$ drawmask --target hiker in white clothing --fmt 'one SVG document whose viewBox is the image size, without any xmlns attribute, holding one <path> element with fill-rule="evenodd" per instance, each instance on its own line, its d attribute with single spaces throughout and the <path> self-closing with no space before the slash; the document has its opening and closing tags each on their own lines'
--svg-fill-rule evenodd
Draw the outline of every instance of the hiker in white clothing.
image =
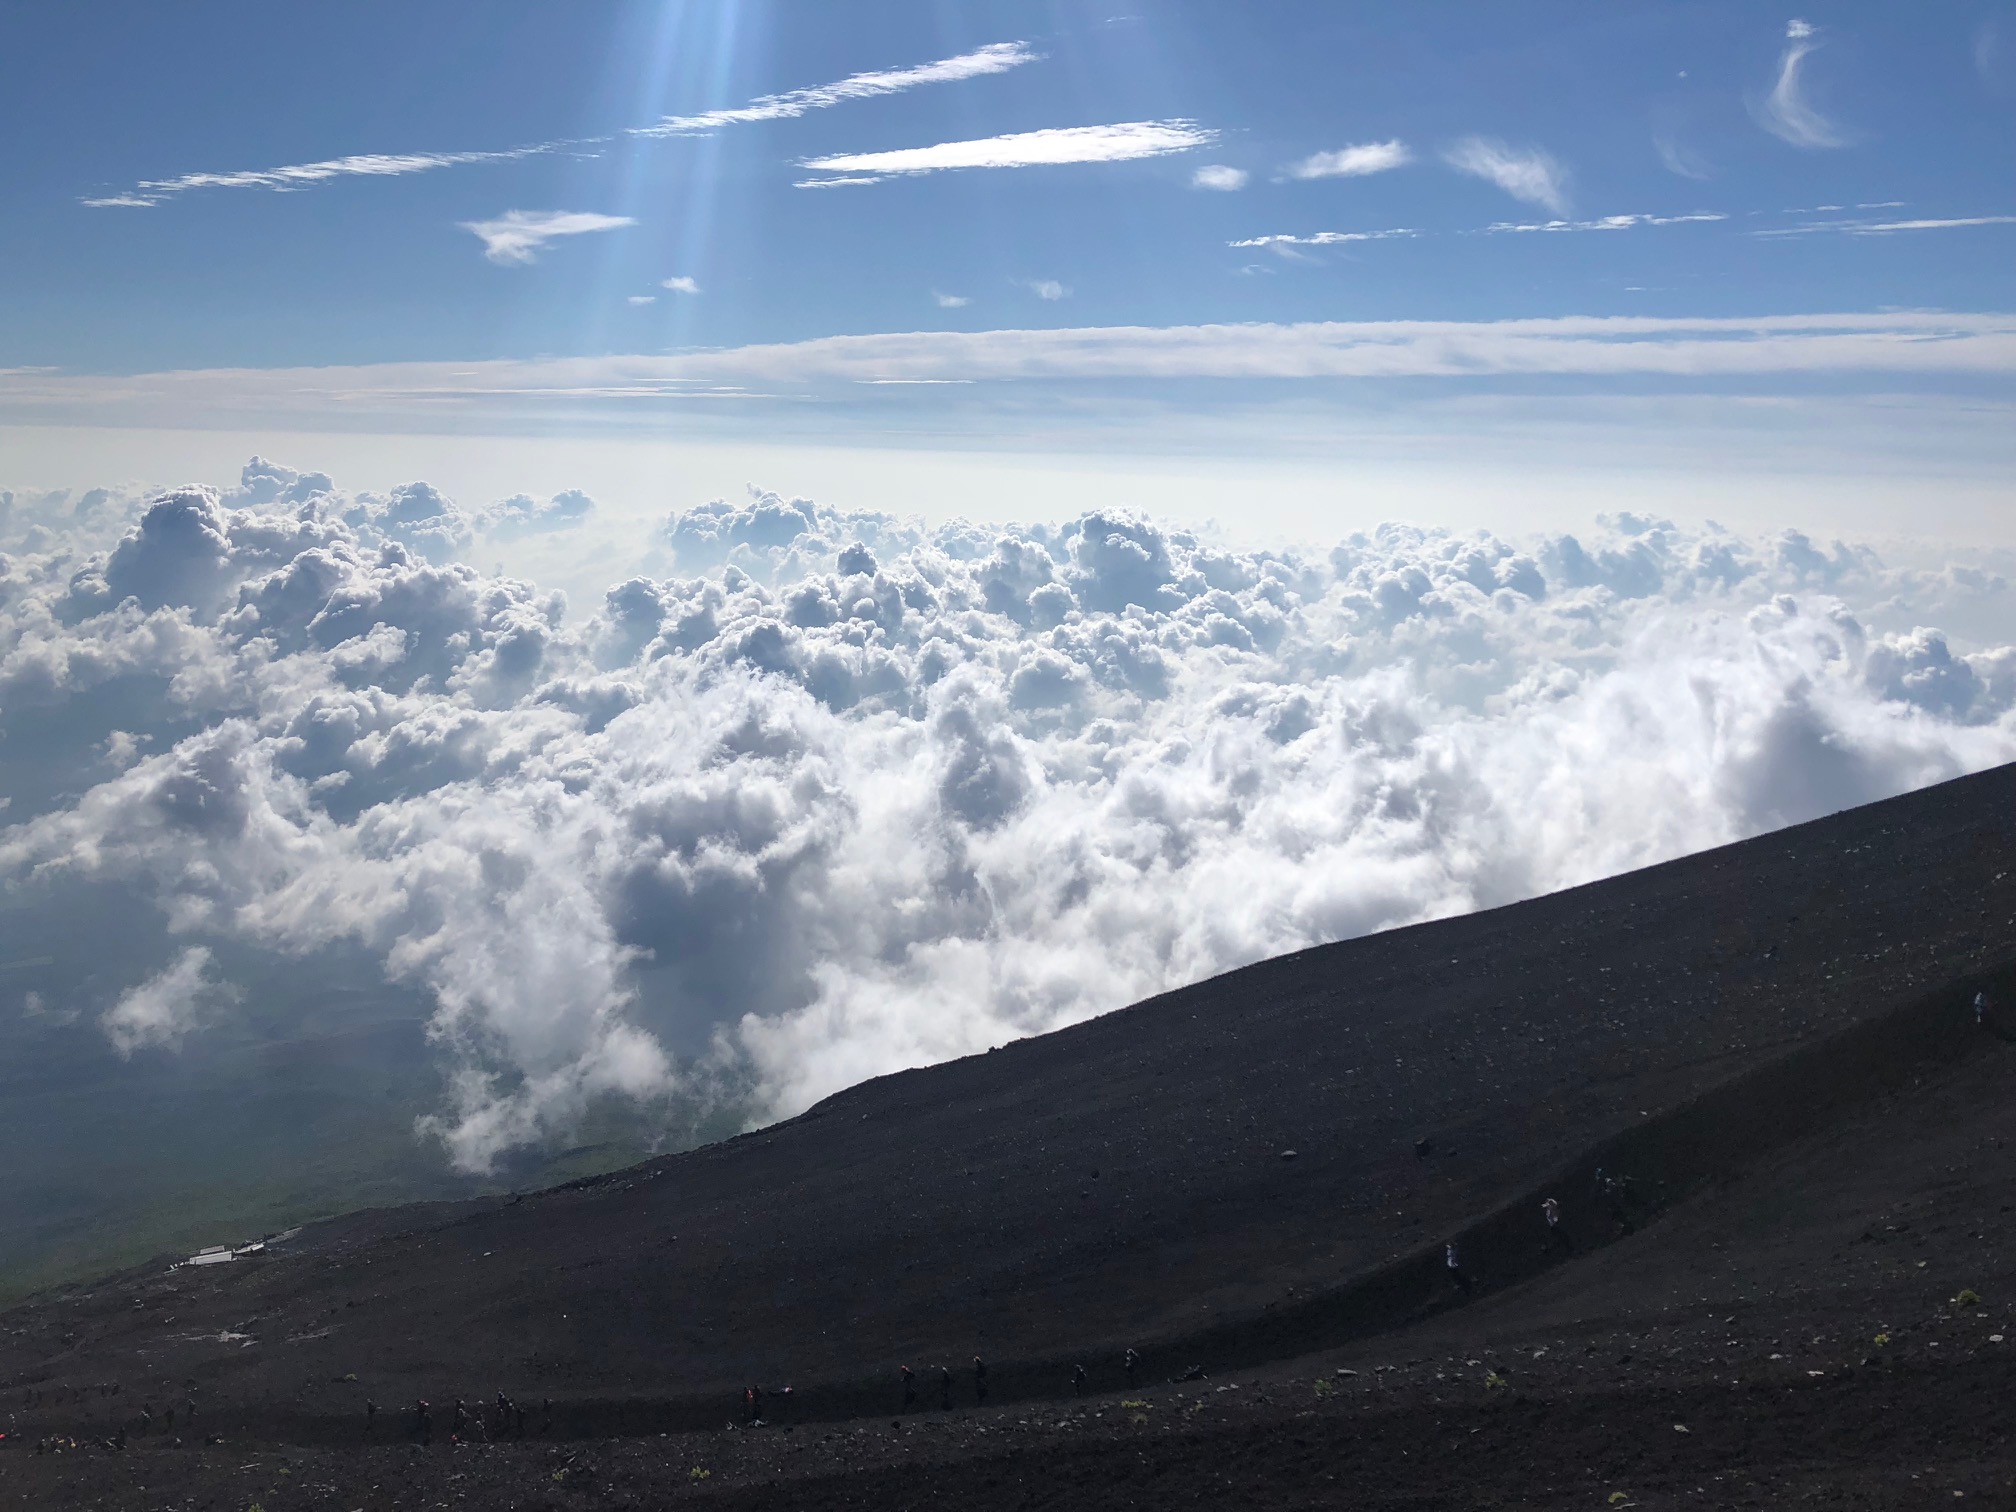
<svg viewBox="0 0 2016 1512">
<path fill-rule="evenodd" d="M 1561 1211 L 1558 1199 L 1550 1195 L 1544 1199 L 1541 1205 L 1550 1242 L 1561 1247 L 1565 1251 L 1571 1253 L 1573 1249 L 1572 1242 L 1561 1225 Z"/>
<path fill-rule="evenodd" d="M 1469 1295 L 1472 1289 L 1472 1281 L 1462 1266 L 1457 1245 L 1452 1241 L 1445 1245 L 1445 1266 L 1452 1282 L 1465 1296 Z"/>
</svg>

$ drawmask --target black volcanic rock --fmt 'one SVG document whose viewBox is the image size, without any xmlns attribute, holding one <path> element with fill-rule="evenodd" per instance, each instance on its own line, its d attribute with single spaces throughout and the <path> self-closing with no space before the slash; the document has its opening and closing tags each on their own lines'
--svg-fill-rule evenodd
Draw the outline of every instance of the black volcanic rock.
<svg viewBox="0 0 2016 1512">
<path fill-rule="evenodd" d="M 747 1382 L 791 1383 L 807 1420 L 891 1406 L 896 1368 L 987 1358 L 997 1400 L 1049 1395 L 1085 1359 L 1097 1390 L 1116 1384 L 1120 1351 L 1141 1347 L 1146 1377 L 1280 1357 L 1443 1315 L 1457 1300 L 1439 1271 L 1441 1241 L 1462 1234 L 1464 1263 L 1487 1300 L 1550 1263 L 1536 1202 L 1553 1190 L 1585 1251 L 1623 1228 L 1589 1176 L 1598 1162 L 1631 1179 L 1623 1216 L 1640 1222 L 1853 1102 L 1905 1084 L 1915 1063 L 1975 1053 L 1968 999 L 2016 958 L 2016 768 L 2004 768 L 1645 871 L 1506 908 L 1304 951 L 1186 988 L 1056 1034 L 854 1087 L 780 1126 L 514 1201 L 318 1224 L 266 1257 L 171 1274 L 141 1272 L 32 1303 L 0 1317 L 0 1391 L 123 1380 L 129 1393 L 190 1392 L 254 1436 L 347 1433 L 368 1399 L 554 1398 L 561 1432 L 723 1421 Z"/>
</svg>

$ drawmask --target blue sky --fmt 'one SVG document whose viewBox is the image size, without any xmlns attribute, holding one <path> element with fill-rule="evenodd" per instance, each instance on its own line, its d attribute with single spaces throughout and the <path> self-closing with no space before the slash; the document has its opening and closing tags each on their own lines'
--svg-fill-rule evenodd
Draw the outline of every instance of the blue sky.
<svg viewBox="0 0 2016 1512">
<path fill-rule="evenodd" d="M 679 387 L 720 399 L 706 423 L 789 437 L 805 418 L 778 403 L 838 383 L 897 427 L 1014 429 L 1044 380 L 1079 384 L 1044 423 L 1080 427 L 1169 402 L 1208 420 L 1283 402 L 1373 414 L 1433 390 L 1547 401 L 1564 394 L 1953 394 L 2001 406 L 2016 353 L 2011 322 L 1896 329 L 1890 311 L 2000 317 L 2016 259 L 2016 9 L 2006 5 L 1505 4 L 819 3 L 401 4 L 15 5 L 0 15 L 0 122 L 14 150 L 0 195 L 0 369 L 0 417 L 86 423 L 208 424 L 160 389 L 102 383 L 103 375 L 206 371 L 174 392 L 255 420 L 278 390 L 215 369 L 364 368 L 334 405 L 325 386 L 291 404 L 287 422 L 312 428 L 399 410 L 414 393 L 459 426 L 502 385 L 580 414 L 666 417 Z M 836 371 L 822 355 L 689 367 L 466 368 L 553 358 L 628 359 L 855 336 L 979 332 L 974 347 L 876 350 Z M 1390 362 L 1283 359 L 1279 329 L 1316 321 L 1359 352 L 1369 322 L 1448 322 Z M 1221 324 L 1261 333 L 1174 368 L 1113 332 Z M 1642 318 L 1629 332 L 1511 351 L 1503 321 Z M 1088 331 L 1017 367 L 985 332 Z M 1847 328 L 1758 332 L 1739 323 L 1816 314 L 1852 317 Z M 866 395 L 922 377 L 978 382 L 986 393 Z"/>
</svg>

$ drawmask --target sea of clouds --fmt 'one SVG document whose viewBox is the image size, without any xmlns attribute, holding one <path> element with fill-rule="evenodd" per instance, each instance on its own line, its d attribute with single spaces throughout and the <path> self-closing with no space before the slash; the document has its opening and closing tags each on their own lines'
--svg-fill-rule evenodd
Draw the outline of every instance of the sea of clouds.
<svg viewBox="0 0 2016 1512">
<path fill-rule="evenodd" d="M 119 991 L 67 1004 L 31 992 L 15 1007 L 92 1023 L 107 1055 L 163 1055 L 245 1005 L 216 946 L 307 960 L 332 945 L 368 951 L 389 979 L 426 989 L 447 1094 L 421 1127 L 465 1170 L 566 1132 L 608 1098 L 689 1128 L 696 1107 L 783 1116 L 857 1080 L 1056 1028 L 1171 986 L 1304 945 L 1506 902 L 1699 849 L 2016 758 L 2016 613 L 2000 563 L 1954 557 L 1905 565 L 1791 532 L 1760 540 L 1617 513 L 1583 534 L 1518 537 L 1389 526 L 1309 549 L 1240 550 L 1117 508 L 1056 525 L 934 525 L 760 493 L 671 512 L 652 555 L 670 574 L 630 576 L 619 562 L 593 607 L 469 563 L 496 542 L 594 530 L 598 507 L 581 492 L 465 508 L 422 482 L 372 495 L 256 458 L 234 488 L 0 498 L 0 887 L 22 918 L 41 900 L 142 895 L 169 925 L 167 955 L 118 961 Z"/>
</svg>

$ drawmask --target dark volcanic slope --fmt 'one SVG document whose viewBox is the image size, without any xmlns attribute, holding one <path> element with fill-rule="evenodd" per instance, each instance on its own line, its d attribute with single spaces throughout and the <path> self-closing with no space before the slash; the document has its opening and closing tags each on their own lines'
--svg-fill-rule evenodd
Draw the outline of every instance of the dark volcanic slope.
<svg viewBox="0 0 2016 1512">
<path fill-rule="evenodd" d="M 44 1458 L 18 1439 L 136 1418 L 131 1399 L 5 1403 L 0 1498 L 29 1506 L 104 1508 L 430 1509 L 460 1505 L 570 1512 L 677 1505 L 826 1512 L 952 1507 L 1044 1512 L 1196 1509 L 1548 1509 L 1826 1506 L 1835 1512 L 2016 1503 L 2016 1433 L 2006 1407 L 2016 1370 L 2016 1204 L 2016 1103 L 2007 1096 L 2016 1047 L 1997 1034 L 1967 1033 L 1956 1063 L 1931 1067 L 1660 1214 L 1630 1238 L 1554 1263 L 1548 1275 L 1347 1348 L 1190 1384 L 1154 1382 L 1077 1397 L 1054 1375 L 1048 1401 L 896 1415 L 886 1409 L 864 1420 L 725 1432 L 720 1410 L 704 1429 L 559 1444 L 536 1425 L 529 1442 L 415 1445 L 399 1424 L 351 1422 L 320 1445 L 248 1443 L 224 1412 L 133 1439 L 125 1451 L 97 1442 Z M 1510 1248 L 1545 1251 L 1531 1227 Z"/>
<path fill-rule="evenodd" d="M 1709 1124 L 1739 1105 L 1675 1115 L 1691 1099 L 1794 1053 L 1824 1080 L 1836 1037 L 1863 1024 L 1849 1070 L 1879 1077 L 1905 1030 L 1964 1017 L 1965 998 L 2016 960 L 2016 768 L 2006 768 L 1630 876 L 1484 914 L 1315 949 L 1223 976 L 1056 1035 L 854 1088 L 784 1125 L 606 1178 L 382 1238 L 331 1225 L 290 1258 L 132 1277 L 5 1315 L 0 1387 L 116 1380 L 157 1396 L 190 1379 L 206 1401 L 351 1420 L 361 1401 L 484 1395 L 720 1399 L 746 1380 L 795 1381 L 810 1412 L 854 1400 L 845 1383 L 885 1379 L 894 1366 L 989 1356 L 1012 1394 L 1019 1365 L 1147 1345 L 1164 1360 L 1194 1348 L 1255 1359 L 1420 1310 L 1411 1280 L 1362 1308 L 1343 1286 L 1518 1202 L 1613 1138 L 1680 1182 Z M 1487 1286 L 1506 1279 L 1485 1227 L 1478 1268 Z M 1578 1185 L 1564 1190 L 1576 1226 L 1594 1227 Z M 1659 1150 L 1629 1144 L 1640 1127 L 1665 1131 Z"/>
</svg>

